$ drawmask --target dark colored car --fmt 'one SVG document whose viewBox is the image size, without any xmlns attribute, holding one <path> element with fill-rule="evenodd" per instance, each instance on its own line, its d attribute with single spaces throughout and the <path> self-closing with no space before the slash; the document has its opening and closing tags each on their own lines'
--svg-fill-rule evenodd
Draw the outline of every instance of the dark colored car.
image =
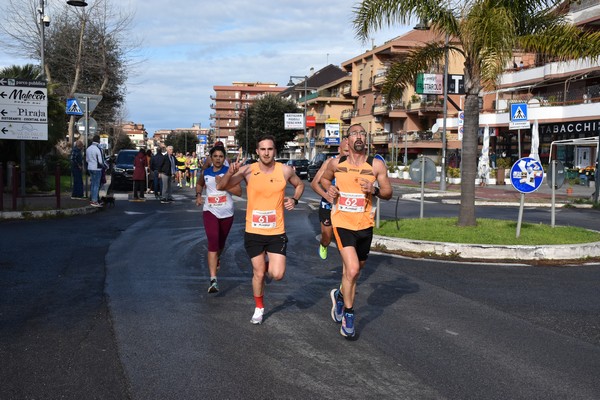
<svg viewBox="0 0 600 400">
<path fill-rule="evenodd" d="M 287 158 L 275 158 L 275 161 L 283 164 L 285 164 L 290 160 Z"/>
<path fill-rule="evenodd" d="M 291 167 L 295 170 L 297 176 L 301 178 L 302 179 L 308 178 L 308 169 L 309 161 L 305 159 L 296 159 L 292 160 L 288 160 L 287 165 Z"/>
<path fill-rule="evenodd" d="M 139 150 L 123 150 L 119 151 L 112 170 L 111 185 L 115 188 L 119 187 L 120 188 L 131 189 L 133 186 L 133 164 L 135 156 L 138 154 Z"/>
<path fill-rule="evenodd" d="M 308 166 L 307 171 L 307 175 L 308 181 L 312 181 L 320 168 L 325 161 L 325 160 L 338 154 L 337 152 L 324 152 L 316 155 L 311 161 Z"/>
</svg>

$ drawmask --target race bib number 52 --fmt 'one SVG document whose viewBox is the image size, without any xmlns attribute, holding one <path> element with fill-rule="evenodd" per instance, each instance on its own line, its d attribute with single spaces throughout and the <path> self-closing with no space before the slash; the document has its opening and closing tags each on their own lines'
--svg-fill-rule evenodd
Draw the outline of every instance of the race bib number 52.
<svg viewBox="0 0 600 400">
<path fill-rule="evenodd" d="M 360 193 L 354 193 L 340 192 L 338 202 L 338 208 L 340 211 L 351 212 L 364 212 L 365 208 L 366 199 L 364 194 Z"/>
<path fill-rule="evenodd" d="M 252 227 L 256 228 L 267 229 L 276 227 L 276 210 L 269 210 L 263 211 L 257 210 L 253 210 L 252 215 Z"/>
</svg>

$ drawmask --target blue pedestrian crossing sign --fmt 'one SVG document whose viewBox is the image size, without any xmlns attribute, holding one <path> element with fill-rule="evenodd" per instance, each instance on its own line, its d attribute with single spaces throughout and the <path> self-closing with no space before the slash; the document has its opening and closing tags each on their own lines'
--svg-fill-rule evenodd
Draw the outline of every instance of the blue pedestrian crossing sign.
<svg viewBox="0 0 600 400">
<path fill-rule="evenodd" d="M 510 174 L 511 183 L 516 190 L 522 193 L 530 193 L 536 191 L 542 184 L 544 176 L 544 171 L 541 163 L 534 158 L 529 157 L 525 157 L 516 161 L 511 169 Z"/>
<path fill-rule="evenodd" d="M 81 116 L 83 115 L 83 111 L 78 102 L 76 98 L 71 98 L 66 100 L 66 114 L 69 115 L 74 115 Z"/>
<path fill-rule="evenodd" d="M 513 103 L 515 104 L 511 104 L 510 121 L 515 122 L 524 121 L 528 121 L 528 111 L 527 104 L 525 103 Z"/>
</svg>

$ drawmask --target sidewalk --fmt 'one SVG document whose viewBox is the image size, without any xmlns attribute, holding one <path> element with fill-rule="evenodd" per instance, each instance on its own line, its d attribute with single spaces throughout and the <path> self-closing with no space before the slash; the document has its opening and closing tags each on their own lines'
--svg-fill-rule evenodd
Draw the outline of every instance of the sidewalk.
<svg viewBox="0 0 600 400">
<path fill-rule="evenodd" d="M 491 205 L 495 204 L 516 203 L 520 202 L 521 193 L 516 190 L 510 183 L 505 185 L 496 185 L 476 186 L 475 191 L 476 202 L 479 201 Z M 567 195 L 567 191 L 568 185 L 564 185 L 559 189 L 556 190 L 555 197 L 557 204 L 563 204 L 571 202 L 577 199 L 584 199 L 588 200 L 592 198 L 595 190 L 594 182 L 591 182 L 589 186 L 576 185 L 570 186 L 573 190 L 573 194 Z M 461 185 L 447 184 L 445 193 L 439 190 L 440 182 L 433 182 L 425 185 L 425 196 L 429 197 L 433 196 L 438 197 L 451 197 L 455 198 L 460 196 Z M 525 201 L 529 203 L 538 203 L 551 204 L 552 193 L 551 189 L 546 182 L 543 182 L 539 189 L 532 193 L 525 194 Z M 390 181 L 396 190 L 394 194 L 420 193 L 420 186 L 416 183 L 410 180 L 406 180 L 395 178 L 390 178 Z"/>
<path fill-rule="evenodd" d="M 88 200 L 71 199 L 69 193 L 62 193 L 60 203 L 60 210 L 56 206 L 56 197 L 51 194 L 43 195 L 32 195 L 27 198 L 17 198 L 17 209 L 13 210 L 12 198 L 10 193 L 3 193 L 3 211 L 0 211 L 0 219 L 15 219 L 83 214 L 100 210 L 90 206 Z M 516 191 L 511 184 L 499 185 L 476 186 L 476 204 L 497 205 L 518 205 L 520 201 L 520 192 Z M 572 202 L 577 199 L 591 199 L 594 192 L 594 182 L 590 182 L 590 186 L 572 185 L 573 192 L 570 196 L 566 194 L 567 184 L 556 191 L 556 205 L 562 205 Z M 448 184 L 445 192 L 439 191 L 439 182 L 433 182 L 425 185 L 425 196 L 449 199 L 444 202 L 459 202 L 461 185 Z M 413 181 L 394 178 L 389 178 L 394 188 L 394 196 L 414 197 L 420 195 L 420 186 Z M 537 191 L 525 195 L 525 202 L 549 206 L 551 202 L 551 190 L 545 181 Z"/>
</svg>

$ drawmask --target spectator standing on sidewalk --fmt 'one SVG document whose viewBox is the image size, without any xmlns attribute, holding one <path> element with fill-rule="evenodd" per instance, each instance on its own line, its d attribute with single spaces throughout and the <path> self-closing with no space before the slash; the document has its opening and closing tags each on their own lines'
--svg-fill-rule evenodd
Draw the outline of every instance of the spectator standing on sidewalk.
<svg viewBox="0 0 600 400">
<path fill-rule="evenodd" d="M 86 156 L 87 168 L 91 176 L 90 193 L 91 201 L 90 205 L 94 207 L 103 207 L 99 202 L 99 197 L 100 183 L 104 166 L 104 160 L 101 147 L 100 149 L 100 139 L 99 135 L 93 135 L 92 144 L 86 149 Z"/>
<path fill-rule="evenodd" d="M 251 324 L 262 324 L 264 312 L 263 298 L 264 294 L 265 280 L 268 276 L 276 280 L 281 280 L 285 274 L 286 264 L 286 252 L 288 239 L 285 232 L 284 215 L 284 210 L 293 210 L 297 204 L 304 190 L 304 185 L 291 167 L 275 161 L 276 150 L 274 137 L 270 135 L 263 135 L 257 142 L 256 152 L 259 157 L 259 162 L 243 166 L 239 155 L 234 163 L 230 164 L 228 171 L 217 184 L 217 190 L 227 190 L 245 180 L 246 184 L 247 200 L 246 223 L 244 241 L 244 246 L 253 266 L 253 273 L 252 284 L 255 303 L 255 310 L 251 320 Z M 285 189 L 288 182 L 295 188 L 293 197 L 285 198 Z"/>
<path fill-rule="evenodd" d="M 134 168 L 133 175 L 134 186 L 133 195 L 133 200 L 142 200 L 144 199 L 146 175 L 146 168 L 147 164 L 145 151 L 141 148 L 136 156 L 135 156 L 133 164 Z"/>
<path fill-rule="evenodd" d="M 162 181 L 159 175 L 159 170 L 162 164 L 163 160 L 163 154 L 166 154 L 166 147 L 162 144 L 161 147 L 157 150 L 156 154 L 152 158 L 150 164 L 151 173 L 153 174 L 153 184 L 154 184 L 153 188 L 155 197 L 158 199 L 161 197 L 162 189 Z"/>
<path fill-rule="evenodd" d="M 84 146 L 82 140 L 77 140 L 71 152 L 71 169 L 73 180 L 72 194 L 71 197 L 73 199 L 80 199 L 84 198 L 84 192 L 82 175 L 83 167 L 83 150 L 82 152 Z"/>
<path fill-rule="evenodd" d="M 163 155 L 161 164 L 159 168 L 159 174 L 162 181 L 162 194 L 161 203 L 168 203 L 173 201 L 172 194 L 172 181 L 177 172 L 175 157 L 173 155 L 173 146 L 167 146 L 166 151 Z"/>
</svg>

